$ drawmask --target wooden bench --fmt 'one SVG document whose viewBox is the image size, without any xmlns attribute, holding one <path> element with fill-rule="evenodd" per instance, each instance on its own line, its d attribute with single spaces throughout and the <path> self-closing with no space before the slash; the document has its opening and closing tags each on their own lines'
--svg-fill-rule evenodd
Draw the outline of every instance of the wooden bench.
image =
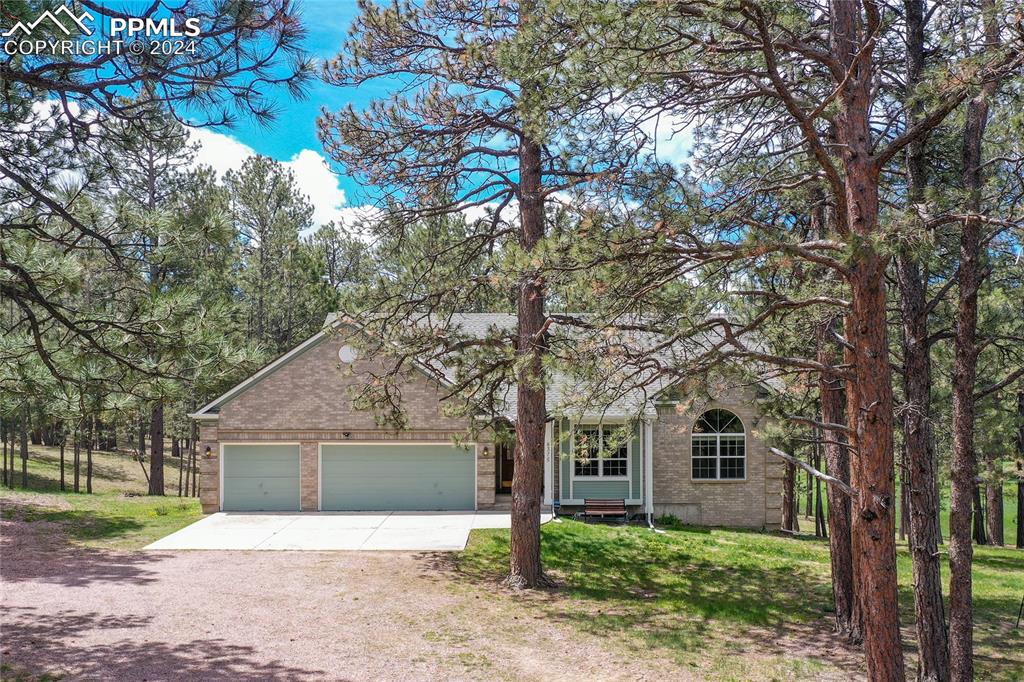
<svg viewBox="0 0 1024 682">
<path fill-rule="evenodd" d="M 625 522 L 629 518 L 624 499 L 584 499 L 584 509 L 582 515 L 585 520 L 589 518 L 620 518 Z"/>
</svg>

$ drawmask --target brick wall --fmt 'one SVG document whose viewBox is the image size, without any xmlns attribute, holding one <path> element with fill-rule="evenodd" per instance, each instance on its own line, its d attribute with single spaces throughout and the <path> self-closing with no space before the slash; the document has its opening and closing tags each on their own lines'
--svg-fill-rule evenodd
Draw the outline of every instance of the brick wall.
<svg viewBox="0 0 1024 682">
<path fill-rule="evenodd" d="M 318 506 L 318 446 L 319 442 L 402 440 L 450 442 L 454 435 L 465 437 L 470 425 L 469 418 L 446 415 L 440 399 L 443 390 L 434 380 L 415 372 L 410 373 L 402 387 L 402 404 L 408 420 L 408 429 L 397 431 L 391 426 L 384 426 L 372 411 L 356 410 L 351 403 L 352 389 L 368 380 L 368 372 L 381 370 L 380 360 L 361 360 L 350 366 L 339 363 L 338 352 L 345 340 L 337 334 L 309 349 L 222 406 L 218 421 L 200 424 L 200 456 L 210 446 L 212 457 L 202 458 L 201 499 L 204 512 L 209 513 L 219 510 L 219 443 L 274 441 L 300 441 L 301 510 L 316 510 Z M 477 438 L 477 505 L 482 509 L 494 505 L 494 446 L 488 433 Z"/>
<path fill-rule="evenodd" d="M 351 366 L 340 364 L 337 351 L 345 343 L 341 335 L 334 335 L 299 356 L 223 406 L 220 413 L 219 428 L 227 430 L 377 430 L 381 428 L 373 411 L 356 410 L 351 403 L 352 390 L 369 380 L 369 372 L 381 370 L 381 361 L 359 359 Z M 467 418 L 444 415 L 440 400 L 444 390 L 432 380 L 413 371 L 402 387 L 402 405 L 406 412 L 409 429 L 461 431 L 467 428 Z"/>
<path fill-rule="evenodd" d="M 772 456 L 757 435 L 761 415 L 753 389 L 731 389 L 721 392 L 713 401 L 687 407 L 682 405 L 658 406 L 658 419 L 653 426 L 654 454 L 654 505 L 656 514 L 672 514 L 690 524 L 777 528 L 781 522 L 781 481 L 784 467 L 782 461 Z M 708 481 L 691 479 L 690 445 L 693 422 L 700 413 L 711 408 L 729 409 L 742 420 L 746 434 L 746 481 Z"/>
</svg>

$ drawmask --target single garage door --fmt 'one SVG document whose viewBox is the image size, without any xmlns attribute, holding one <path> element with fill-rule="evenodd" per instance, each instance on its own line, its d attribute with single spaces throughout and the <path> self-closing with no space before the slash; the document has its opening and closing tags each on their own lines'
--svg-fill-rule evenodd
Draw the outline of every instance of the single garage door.
<svg viewBox="0 0 1024 682">
<path fill-rule="evenodd" d="M 457 448 L 447 444 L 389 444 L 321 445 L 321 509 L 331 511 L 430 510 L 473 510 L 475 506 L 475 460 L 473 448 Z"/>
<path fill-rule="evenodd" d="M 300 462 L 298 445 L 225 445 L 223 455 L 223 509 L 227 511 L 298 511 L 300 507 Z"/>
</svg>

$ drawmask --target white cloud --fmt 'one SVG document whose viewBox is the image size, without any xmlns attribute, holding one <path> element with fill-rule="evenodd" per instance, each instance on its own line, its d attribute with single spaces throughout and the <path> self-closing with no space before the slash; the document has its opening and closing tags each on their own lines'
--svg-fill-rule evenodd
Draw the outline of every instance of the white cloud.
<svg viewBox="0 0 1024 682">
<path fill-rule="evenodd" d="M 201 145 L 196 154 L 195 161 L 196 165 L 206 165 L 212 167 L 217 174 L 218 178 L 222 178 L 226 171 L 240 168 L 246 159 L 256 155 L 256 151 L 232 137 L 207 128 L 192 128 L 190 132 L 190 141 L 197 142 Z"/>
<path fill-rule="evenodd" d="M 345 192 L 339 187 L 337 176 L 331 171 L 322 155 L 310 149 L 303 149 L 285 164 L 293 171 L 302 191 L 307 194 L 314 207 L 313 221 L 316 227 L 333 220 L 340 223 L 343 219 L 343 208 L 346 203 Z"/>
<path fill-rule="evenodd" d="M 681 118 L 667 113 L 663 113 L 644 120 L 639 127 L 651 140 L 649 144 L 659 160 L 675 165 L 681 165 L 687 161 L 693 151 L 694 141 L 693 129 L 685 124 Z"/>
<path fill-rule="evenodd" d="M 304 148 L 283 164 L 293 171 L 300 191 L 307 195 L 314 208 L 313 220 L 314 229 L 332 220 L 339 223 L 344 222 L 352 208 L 346 206 L 346 196 L 338 181 L 338 176 L 331 171 L 324 157 L 319 152 Z M 210 165 L 221 178 L 227 170 L 240 168 L 246 159 L 257 154 L 254 149 L 230 136 L 207 128 L 191 129 L 192 140 L 202 145 L 196 155 L 196 165 Z"/>
</svg>

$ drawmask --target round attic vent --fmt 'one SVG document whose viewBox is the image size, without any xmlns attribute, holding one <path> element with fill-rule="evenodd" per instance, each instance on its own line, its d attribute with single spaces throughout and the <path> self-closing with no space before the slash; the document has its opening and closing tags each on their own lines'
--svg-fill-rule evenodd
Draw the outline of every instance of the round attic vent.
<svg viewBox="0 0 1024 682">
<path fill-rule="evenodd" d="M 338 356 L 341 362 L 348 364 L 353 363 L 358 357 L 358 353 L 356 349 L 349 345 L 343 345 L 338 352 Z"/>
</svg>

